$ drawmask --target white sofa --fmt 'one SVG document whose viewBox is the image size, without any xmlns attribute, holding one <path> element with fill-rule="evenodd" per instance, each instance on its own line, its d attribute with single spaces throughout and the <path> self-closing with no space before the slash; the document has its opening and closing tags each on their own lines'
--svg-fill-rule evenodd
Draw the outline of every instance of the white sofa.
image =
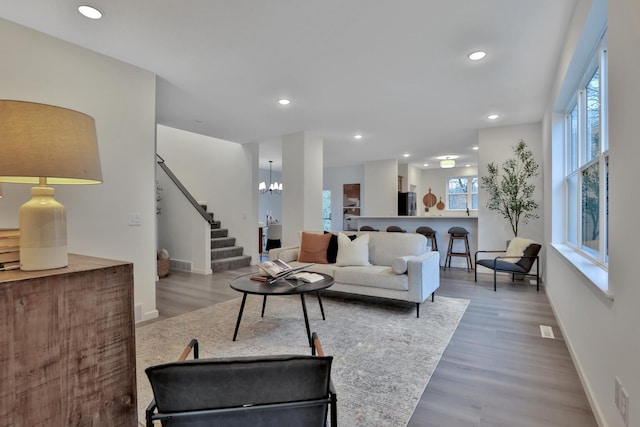
<svg viewBox="0 0 640 427">
<path fill-rule="evenodd" d="M 439 286 L 440 271 L 439 266 L 439 253 L 431 250 L 426 238 L 422 234 L 383 232 L 357 232 L 357 236 L 369 234 L 369 261 L 371 265 L 366 266 L 358 265 L 339 266 L 335 264 L 315 264 L 305 270 L 324 273 L 332 276 L 336 282 L 329 290 L 355 294 L 386 298 L 416 303 L 418 318 L 420 306 L 431 294 L 433 300 L 435 291 Z M 271 260 L 280 259 L 295 267 L 305 263 L 298 262 L 299 245 L 273 249 L 268 253 Z"/>
</svg>

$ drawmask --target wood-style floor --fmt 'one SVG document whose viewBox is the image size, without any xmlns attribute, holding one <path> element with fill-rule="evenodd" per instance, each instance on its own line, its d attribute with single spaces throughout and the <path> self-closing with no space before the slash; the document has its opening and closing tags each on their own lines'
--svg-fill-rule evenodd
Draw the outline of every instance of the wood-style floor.
<svg viewBox="0 0 640 427">
<path fill-rule="evenodd" d="M 500 280 L 497 293 L 493 291 L 492 276 L 479 275 L 479 283 L 473 283 L 473 274 L 459 269 L 441 270 L 441 285 L 435 296 L 445 296 L 469 299 L 471 302 L 441 359 L 408 425 L 412 427 L 556 427 L 591 427 L 597 424 L 542 286 L 538 294 L 534 287 L 520 282 L 514 285 L 506 277 Z M 160 312 L 159 320 L 237 297 L 238 293 L 230 289 L 229 282 L 233 277 L 253 270 L 249 267 L 206 276 L 181 272 L 173 272 L 157 284 L 157 307 Z M 541 338 L 540 325 L 551 326 L 556 339 Z"/>
</svg>

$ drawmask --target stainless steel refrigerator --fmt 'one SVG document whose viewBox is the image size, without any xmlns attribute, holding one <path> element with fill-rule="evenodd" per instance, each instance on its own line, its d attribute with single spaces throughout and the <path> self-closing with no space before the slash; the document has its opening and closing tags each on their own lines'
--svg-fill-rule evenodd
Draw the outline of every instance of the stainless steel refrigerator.
<svg viewBox="0 0 640 427">
<path fill-rule="evenodd" d="M 398 192 L 398 216 L 416 216 L 416 192 Z"/>
</svg>

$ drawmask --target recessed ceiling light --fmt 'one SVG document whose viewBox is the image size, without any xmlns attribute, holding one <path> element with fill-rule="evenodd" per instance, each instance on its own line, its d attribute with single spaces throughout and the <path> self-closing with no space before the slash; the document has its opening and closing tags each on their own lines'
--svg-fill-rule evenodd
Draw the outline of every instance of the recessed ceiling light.
<svg viewBox="0 0 640 427">
<path fill-rule="evenodd" d="M 491 114 L 486 117 L 490 120 L 495 120 L 500 116 L 496 114 Z"/>
<path fill-rule="evenodd" d="M 411 156 L 410 155 L 409 153 L 405 153 L 404 155 L 403 153 L 403 157 L 407 158 Z"/>
<path fill-rule="evenodd" d="M 428 167 L 430 165 L 426 163 L 422 165 L 425 167 Z"/>
<path fill-rule="evenodd" d="M 364 137 L 360 134 L 356 134 L 355 136 L 354 134 L 354 139 L 355 139 L 359 140 L 363 138 Z"/>
<path fill-rule="evenodd" d="M 472 149 L 477 151 L 478 149 L 479 151 L 479 147 L 477 146 L 473 146 Z"/>
<path fill-rule="evenodd" d="M 469 164 L 465 164 L 465 167 L 469 168 L 471 165 Z"/>
<path fill-rule="evenodd" d="M 486 55 L 486 52 L 484 51 L 475 51 L 468 55 L 468 58 L 471 60 L 475 61 L 483 59 Z"/>
<path fill-rule="evenodd" d="M 278 102 L 280 105 L 288 105 L 290 104 L 290 100 L 288 99 L 279 99 Z"/>
<path fill-rule="evenodd" d="M 96 20 L 102 18 L 103 14 L 100 10 L 94 7 L 86 5 L 82 5 L 78 7 L 78 11 L 84 16 L 88 18 Z"/>
</svg>

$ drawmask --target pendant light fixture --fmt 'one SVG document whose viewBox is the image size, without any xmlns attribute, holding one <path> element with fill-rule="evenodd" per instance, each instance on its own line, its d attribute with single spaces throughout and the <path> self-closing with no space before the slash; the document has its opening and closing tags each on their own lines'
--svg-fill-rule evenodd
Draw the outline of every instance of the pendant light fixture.
<svg viewBox="0 0 640 427">
<path fill-rule="evenodd" d="M 269 159 L 269 184 L 268 188 L 264 181 L 259 183 L 259 191 L 261 195 L 267 192 L 271 194 L 281 194 L 283 187 L 282 183 L 274 182 L 272 180 L 272 165 L 273 161 Z"/>
</svg>

